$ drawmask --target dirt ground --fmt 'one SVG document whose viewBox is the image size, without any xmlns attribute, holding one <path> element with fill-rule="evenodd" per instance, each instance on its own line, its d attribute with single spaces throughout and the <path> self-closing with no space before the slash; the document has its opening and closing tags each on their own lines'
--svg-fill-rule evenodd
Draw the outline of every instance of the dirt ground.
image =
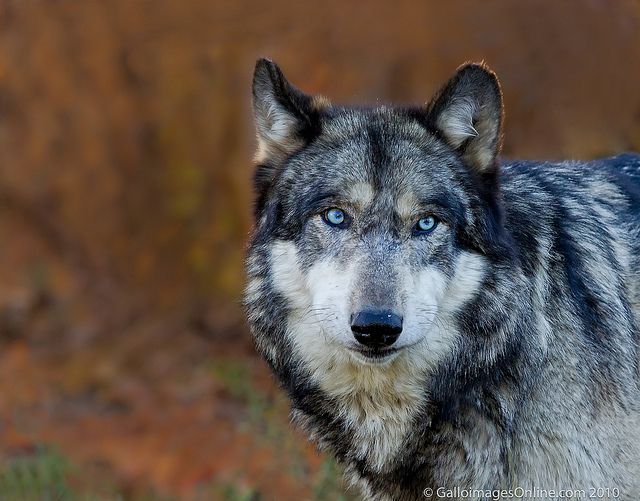
<svg viewBox="0 0 640 501">
<path fill-rule="evenodd" d="M 44 447 L 54 451 L 79 468 L 68 480 L 74 492 L 111 495 L 120 494 L 133 499 L 162 496 L 184 499 L 235 499 L 260 493 L 260 499 L 332 499 L 329 493 L 340 493 L 340 480 L 331 463 L 317 454 L 288 423 L 288 402 L 274 384 L 263 363 L 256 358 L 243 330 L 236 331 L 237 341 L 226 343 L 224 350 L 216 350 L 213 342 L 198 332 L 167 320 L 161 325 L 137 326 L 109 339 L 67 344 L 63 339 L 48 347 L 32 339 L 17 339 L 3 343 L 0 361 L 0 439 L 3 465 L 38 453 Z"/>
</svg>

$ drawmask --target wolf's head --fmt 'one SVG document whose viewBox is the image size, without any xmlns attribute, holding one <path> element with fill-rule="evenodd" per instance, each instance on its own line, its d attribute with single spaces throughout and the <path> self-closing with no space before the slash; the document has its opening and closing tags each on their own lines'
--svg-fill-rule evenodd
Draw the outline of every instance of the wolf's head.
<svg viewBox="0 0 640 501">
<path fill-rule="evenodd" d="M 353 391 L 351 377 L 393 374 L 397 381 L 399 368 L 430 371 L 455 352 L 462 335 L 460 326 L 476 322 L 470 304 L 481 307 L 476 298 L 492 264 L 498 265 L 511 255 L 500 211 L 497 156 L 501 138 L 502 107 L 501 92 L 496 76 L 482 64 L 463 65 L 427 106 L 412 108 L 378 107 L 365 109 L 331 105 L 325 98 L 309 96 L 289 84 L 276 64 L 264 59 L 257 62 L 253 84 L 254 110 L 258 141 L 256 182 L 256 226 L 249 251 L 246 299 L 250 321 L 258 348 L 284 380 L 291 377 L 295 368 L 339 393 Z M 497 293 L 495 288 L 487 287 L 488 294 Z M 335 386 L 340 379 L 343 390 Z"/>
</svg>

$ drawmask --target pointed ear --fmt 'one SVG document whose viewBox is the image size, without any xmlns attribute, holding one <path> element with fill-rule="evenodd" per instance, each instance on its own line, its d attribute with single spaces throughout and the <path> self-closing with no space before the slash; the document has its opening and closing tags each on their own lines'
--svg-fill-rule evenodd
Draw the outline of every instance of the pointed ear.
<svg viewBox="0 0 640 501">
<path fill-rule="evenodd" d="M 275 166 L 310 140 L 319 131 L 319 113 L 324 103 L 322 99 L 309 96 L 300 91 L 288 82 L 279 67 L 273 62 L 267 59 L 259 59 L 256 64 L 253 80 L 253 110 L 258 142 L 258 150 L 256 154 L 256 162 Z"/>
<path fill-rule="evenodd" d="M 428 106 L 428 121 L 431 126 L 438 130 L 446 142 L 453 148 L 459 151 L 465 163 L 482 175 L 497 171 L 496 159 L 500 149 L 503 108 L 501 89 L 496 75 L 483 64 L 466 64 L 459 68 L 457 72 L 440 91 Z"/>
</svg>

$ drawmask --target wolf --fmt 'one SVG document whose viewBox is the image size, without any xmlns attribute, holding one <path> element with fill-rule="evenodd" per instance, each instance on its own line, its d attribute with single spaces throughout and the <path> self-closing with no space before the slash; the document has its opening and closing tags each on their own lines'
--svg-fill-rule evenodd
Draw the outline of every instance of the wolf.
<svg viewBox="0 0 640 501">
<path fill-rule="evenodd" d="M 246 261 L 247 282 L 244 300 L 255 346 L 292 400 L 292 417 L 321 449 L 330 451 L 343 466 L 348 484 L 358 486 L 365 499 L 568 499 L 597 499 L 640 500 L 640 375 L 638 350 L 640 305 L 640 155 L 630 153 L 591 161 L 499 161 L 503 119 L 502 93 L 496 75 L 484 64 L 463 64 L 426 106 L 334 106 L 324 97 L 305 94 L 288 82 L 276 64 L 263 58 L 256 63 L 253 81 L 253 107 L 257 133 L 255 226 L 251 234 Z"/>
</svg>

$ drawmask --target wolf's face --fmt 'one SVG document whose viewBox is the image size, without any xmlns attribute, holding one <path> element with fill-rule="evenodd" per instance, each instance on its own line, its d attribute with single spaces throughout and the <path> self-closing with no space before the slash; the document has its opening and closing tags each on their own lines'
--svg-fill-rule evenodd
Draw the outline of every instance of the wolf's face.
<svg viewBox="0 0 640 501">
<path fill-rule="evenodd" d="M 294 336 L 303 338 L 306 345 L 310 342 L 306 331 L 313 331 L 314 341 L 343 351 L 361 364 L 391 361 L 405 349 L 422 342 L 431 334 L 430 349 L 437 350 L 443 333 L 436 334 L 433 324 L 445 300 L 459 300 L 462 291 L 452 280 L 475 281 L 482 272 L 482 262 L 461 251 L 456 244 L 456 229 L 471 215 L 468 198 L 456 183 L 457 160 L 416 124 L 395 125 L 403 119 L 386 109 L 361 117 L 350 117 L 351 125 L 348 135 L 339 135 L 345 124 L 338 124 L 334 134 L 327 126 L 322 137 L 290 160 L 279 181 L 283 189 L 278 197 L 284 212 L 269 254 L 274 287 L 303 318 L 298 321 L 319 326 L 317 331 L 306 324 Z"/>
<path fill-rule="evenodd" d="M 504 246 L 496 186 L 496 161 L 501 125 L 501 96 L 494 74 L 477 65 L 463 66 L 426 109 L 358 109 L 332 106 L 324 99 L 305 95 L 290 85 L 272 62 L 259 61 L 254 79 L 254 104 L 258 134 L 256 230 L 249 253 L 247 303 L 258 347 L 275 367 L 285 345 L 315 373 L 329 373 L 339 367 L 365 366 L 377 371 L 393 370 L 398 363 L 431 368 L 455 349 L 460 309 L 474 298 L 490 261 L 498 259 L 496 249 Z M 278 331 L 285 340 L 262 331 Z"/>
</svg>

